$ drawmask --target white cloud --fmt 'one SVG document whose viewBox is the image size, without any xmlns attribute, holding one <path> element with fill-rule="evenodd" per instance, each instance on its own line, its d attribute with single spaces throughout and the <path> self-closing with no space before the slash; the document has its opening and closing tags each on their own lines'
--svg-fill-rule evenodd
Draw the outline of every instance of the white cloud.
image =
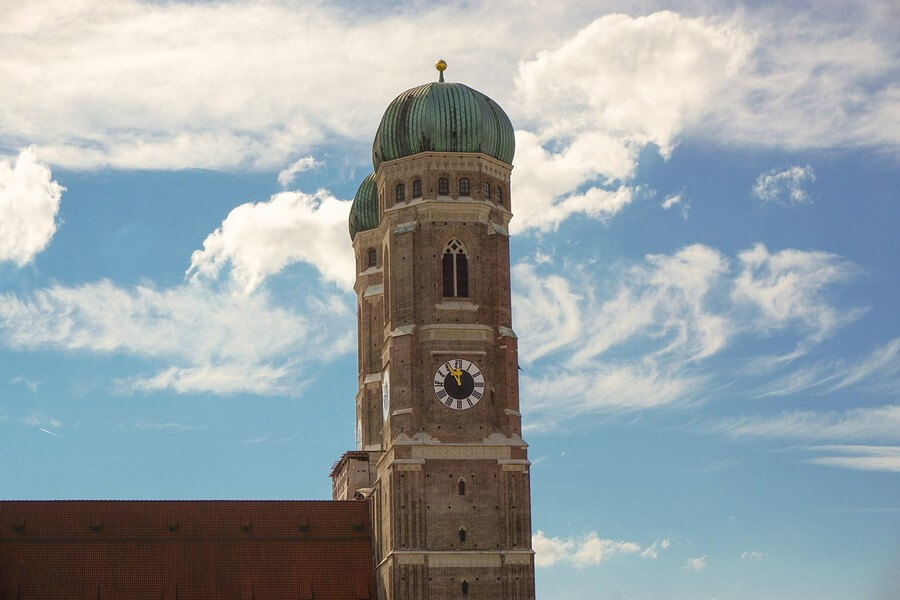
<svg viewBox="0 0 900 600">
<path fill-rule="evenodd" d="M 773 8 L 727 15 L 689 17 L 666 11 L 636 17 L 602 13 L 605 7 L 595 2 L 567 2 L 563 10 L 551 3 L 531 2 L 526 9 L 511 11 L 502 3 L 419 4 L 407 11 L 355 11 L 342 4 L 287 4 L 276 2 L 148 3 L 135 0 L 86 2 L 49 0 L 8 5 L 0 29 L 0 42 L 17 50 L 0 55 L 1 138 L 20 144 L 37 143 L 46 161 L 71 168 L 229 168 L 276 169 L 293 162 L 295 170 L 309 166 L 307 154 L 328 144 L 367 144 L 384 107 L 396 93 L 431 78 L 423 56 L 445 55 L 452 64 L 447 74 L 488 93 L 509 111 L 518 127 L 513 229 L 552 229 L 574 214 L 606 221 L 633 201 L 635 167 L 641 150 L 652 144 L 668 157 L 682 137 L 699 135 L 724 145 L 743 144 L 796 148 L 895 146 L 900 132 L 892 22 L 879 7 L 861 6 L 851 16 Z M 295 174 L 290 167 L 279 174 L 283 186 Z"/>
<path fill-rule="evenodd" d="M 629 180 L 634 174 L 639 150 L 649 144 L 655 144 L 664 156 L 670 156 L 677 135 L 737 71 L 749 53 L 752 43 L 751 37 L 734 26 L 701 19 L 688 19 L 669 11 L 635 18 L 620 14 L 599 17 L 555 50 L 539 52 L 535 59 L 521 63 L 516 80 L 516 106 L 536 132 L 517 131 L 517 168 L 513 173 L 516 196 L 517 228 L 551 229 L 572 214 L 581 213 L 604 220 L 618 212 L 632 200 L 633 191 L 625 186 L 613 184 L 611 192 L 597 185 Z"/>
<path fill-rule="evenodd" d="M 812 464 L 842 468 L 854 470 L 892 472 L 900 473 L 900 446 L 843 445 L 808 446 L 807 450 L 828 454 L 806 460 Z"/>
<path fill-rule="evenodd" d="M 763 202 L 776 202 L 794 204 L 807 203 L 812 201 L 804 185 L 817 179 L 810 165 L 803 167 L 795 165 L 785 170 L 774 169 L 761 174 L 756 180 L 752 192 L 754 197 Z"/>
<path fill-rule="evenodd" d="M 688 559 L 684 566 L 685 569 L 696 571 L 702 571 L 707 565 L 707 561 L 708 555 L 704 555 L 704 556 L 693 558 Z"/>
<path fill-rule="evenodd" d="M 46 247 L 56 230 L 55 218 L 58 212 L 61 195 L 65 189 L 52 179 L 51 171 L 47 166 L 39 162 L 34 148 L 30 147 L 21 151 L 13 162 L 0 158 L 0 262 L 11 261 L 22 267 Z"/>
<path fill-rule="evenodd" d="M 539 52 L 536 58 L 521 64 L 516 81 L 518 102 L 526 116 L 537 121 L 545 139 L 569 139 L 580 134 L 596 134 L 598 125 L 626 150 L 650 143 L 658 145 L 665 156 L 671 153 L 675 136 L 697 113 L 698 107 L 702 107 L 736 75 L 752 49 L 752 37 L 737 26 L 705 19 L 690 19 L 672 12 L 665 11 L 634 18 L 621 14 L 606 15 L 595 20 L 556 50 Z M 611 176 L 622 177 L 632 165 L 617 160 Z"/>
<path fill-rule="evenodd" d="M 351 290 L 355 276 L 355 265 L 352 248 L 347 231 L 347 218 L 351 202 L 336 199 L 323 189 L 313 194 L 298 192 L 280 192 L 265 202 L 244 204 L 233 209 L 220 226 L 203 241 L 203 249 L 193 253 L 187 275 L 194 280 L 217 277 L 225 266 L 230 266 L 230 278 L 245 293 L 253 292 L 268 276 L 277 273 L 290 264 L 302 261 L 313 265 L 325 280 L 337 283 Z"/>
<path fill-rule="evenodd" d="M 888 405 L 874 408 L 857 408 L 844 411 L 789 411 L 773 416 L 754 416 L 732 417 L 708 424 L 711 430 L 736 436 L 755 436 L 815 440 L 871 440 L 900 441 L 900 405 Z"/>
<path fill-rule="evenodd" d="M 297 174 L 319 167 L 324 163 L 317 161 L 312 155 L 301 158 L 294 162 L 278 174 L 278 181 L 281 186 L 285 188 L 292 183 Z"/>
<path fill-rule="evenodd" d="M 641 553 L 641 545 L 633 542 L 619 541 L 600 538 L 596 532 L 591 532 L 583 536 L 571 538 L 548 537 L 540 530 L 534 534 L 532 541 L 535 554 L 535 566 L 540 567 L 547 567 L 559 563 L 568 563 L 580 568 L 592 565 L 598 565 L 616 555 Z"/>
<path fill-rule="evenodd" d="M 259 393 L 284 392 L 285 386 L 311 374 L 288 368 L 298 360 L 324 361 L 353 347 L 352 311 L 336 296 L 300 298 L 303 313 L 274 305 L 264 292 L 248 295 L 221 294 L 196 284 L 161 290 L 145 285 L 125 289 L 106 281 L 74 287 L 52 286 L 23 299 L 11 294 L 0 295 L 0 340 L 18 350 L 47 348 L 104 353 L 124 353 L 151 358 L 171 365 L 152 377 L 139 377 L 128 384 L 132 389 L 147 390 L 170 388 L 180 392 L 212 391 L 219 394 L 240 391 Z"/>
<path fill-rule="evenodd" d="M 761 559 L 764 555 L 761 551 L 746 551 L 742 552 L 740 556 L 741 560 L 757 560 Z"/>
<path fill-rule="evenodd" d="M 739 17 L 743 28 L 753 32 L 756 41 L 751 59 L 746 62 L 740 73 L 711 103 L 704 119 L 695 126 L 696 130 L 726 143 L 792 149 L 858 146 L 896 148 L 900 131 L 900 111 L 896 110 L 900 89 L 892 72 L 898 59 L 894 39 L 897 23 L 895 12 L 878 3 L 854 4 L 853 11 L 837 13 L 824 5 L 806 11 L 767 9 L 745 13 Z"/>
<path fill-rule="evenodd" d="M 810 343 L 820 341 L 838 327 L 858 318 L 864 309 L 838 309 L 829 305 L 823 297 L 823 291 L 827 286 L 848 280 L 858 271 L 854 265 L 831 253 L 787 249 L 772 254 L 763 244 L 759 243 L 737 255 L 743 269 L 735 280 L 731 298 L 736 303 L 750 307 L 757 312 L 753 326 L 763 331 L 795 326 L 802 327 L 808 334 Z"/>
<path fill-rule="evenodd" d="M 345 5 L 237 1 L 208 3 L 148 3 L 137 0 L 100 0 L 93 2 L 46 0 L 5 6 L 0 43 L 17 48 L 0 56 L 0 102 L 6 109 L 0 117 L 0 138 L 38 143 L 49 162 L 71 168 L 101 167 L 178 169 L 186 167 L 276 169 L 308 153 L 315 146 L 348 139 L 369 139 L 385 106 L 396 93 L 434 77 L 430 62 L 444 53 L 451 62 L 447 77 L 459 76 L 472 86 L 492 86 L 495 97 L 508 87 L 520 51 L 528 54 L 571 28 L 557 16 L 547 18 L 561 27 L 523 37 L 518 26 L 527 27 L 531 15 L 515 16 L 502 7 L 440 5 L 403 11 L 357 11 Z M 497 73 L 510 74 L 498 82 Z M 421 31 L 436 32 L 423 38 Z"/>
</svg>

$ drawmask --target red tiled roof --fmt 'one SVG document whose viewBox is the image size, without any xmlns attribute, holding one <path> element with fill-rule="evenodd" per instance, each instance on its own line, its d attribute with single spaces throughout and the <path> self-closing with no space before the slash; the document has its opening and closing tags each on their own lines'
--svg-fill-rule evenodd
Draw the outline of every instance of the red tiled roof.
<svg viewBox="0 0 900 600">
<path fill-rule="evenodd" d="M 370 522 L 367 502 L 297 501 L 4 501 L 0 503 L 0 599 L 184 599 L 299 599 L 376 600 Z"/>
</svg>

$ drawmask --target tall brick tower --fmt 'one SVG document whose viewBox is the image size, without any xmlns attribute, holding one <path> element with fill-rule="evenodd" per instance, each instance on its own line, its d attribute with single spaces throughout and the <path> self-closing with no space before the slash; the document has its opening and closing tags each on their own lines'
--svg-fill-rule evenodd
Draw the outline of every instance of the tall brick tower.
<svg viewBox="0 0 900 600">
<path fill-rule="evenodd" d="M 359 344 L 357 411 L 357 450 L 346 453 L 332 471 L 335 499 L 369 498 L 373 511 L 375 572 L 381 600 L 534 599 L 534 567 L 531 540 L 529 461 L 521 432 L 517 368 L 517 341 L 511 325 L 508 225 L 513 213 L 510 180 L 514 150 L 513 128 L 505 112 L 487 96 L 464 85 L 444 81 L 445 62 L 438 61 L 439 80 L 403 92 L 387 107 L 372 145 L 374 172 L 363 180 L 350 211 L 350 232 L 356 255 Z"/>
</svg>

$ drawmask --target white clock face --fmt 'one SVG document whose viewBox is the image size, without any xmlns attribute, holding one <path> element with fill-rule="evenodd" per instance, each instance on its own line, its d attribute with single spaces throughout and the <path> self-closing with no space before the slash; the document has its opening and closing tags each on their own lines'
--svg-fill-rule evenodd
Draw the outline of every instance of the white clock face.
<svg viewBox="0 0 900 600">
<path fill-rule="evenodd" d="M 383 372 L 382 379 L 382 390 L 383 412 L 383 417 L 384 421 L 387 421 L 390 408 L 390 393 L 389 370 L 387 369 Z"/>
<path fill-rule="evenodd" d="M 434 376 L 433 386 L 437 399 L 446 406 L 454 410 L 465 410 L 473 407 L 482 399 L 485 389 L 484 377 L 479 367 L 472 362 L 462 359 L 451 359 L 439 366 Z"/>
</svg>

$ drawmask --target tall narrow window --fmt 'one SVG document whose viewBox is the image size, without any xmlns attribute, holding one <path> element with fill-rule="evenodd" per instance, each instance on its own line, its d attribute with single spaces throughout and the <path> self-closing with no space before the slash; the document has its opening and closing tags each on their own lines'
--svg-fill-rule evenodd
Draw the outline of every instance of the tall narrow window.
<svg viewBox="0 0 900 600">
<path fill-rule="evenodd" d="M 483 195 L 485 199 L 490 199 L 491 197 L 491 187 L 489 183 L 485 182 L 482 187 L 483 189 Z"/>
<path fill-rule="evenodd" d="M 419 178 L 413 181 L 412 195 L 413 199 L 422 197 L 422 182 Z"/>
<path fill-rule="evenodd" d="M 373 248 L 368 249 L 368 255 L 367 259 L 369 268 L 377 266 L 377 251 Z"/>
<path fill-rule="evenodd" d="M 458 482 L 458 493 L 460 496 L 464 496 L 466 492 L 466 484 L 464 480 L 460 479 Z"/>
<path fill-rule="evenodd" d="M 470 183 L 468 178 L 461 178 L 459 181 L 459 196 L 470 196 Z"/>
<path fill-rule="evenodd" d="M 458 532 L 459 540 L 462 544 L 466 541 L 467 533 L 465 529 L 466 528 L 460 528 Z"/>
<path fill-rule="evenodd" d="M 463 596 L 467 596 L 469 587 L 468 582 L 464 580 L 461 584 L 461 592 Z"/>
<path fill-rule="evenodd" d="M 438 195 L 449 195 L 449 180 L 446 178 L 439 178 L 438 183 Z"/>
<path fill-rule="evenodd" d="M 443 295 L 447 297 L 468 297 L 468 262 L 464 247 L 457 239 L 453 238 L 447 243 L 442 257 Z"/>
<path fill-rule="evenodd" d="M 503 203 L 503 191 L 502 187 L 498 186 L 497 185 L 496 192 L 496 201 L 498 205 L 502 205 Z"/>
<path fill-rule="evenodd" d="M 402 182 L 396 186 L 396 202 L 400 202 L 405 200 L 405 186 Z"/>
</svg>

